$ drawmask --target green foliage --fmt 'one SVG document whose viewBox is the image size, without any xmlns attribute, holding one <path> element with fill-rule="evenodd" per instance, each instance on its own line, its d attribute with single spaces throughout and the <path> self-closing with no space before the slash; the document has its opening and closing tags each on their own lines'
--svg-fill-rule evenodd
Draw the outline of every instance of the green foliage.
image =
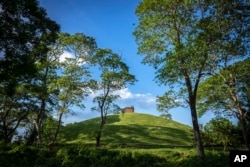
<svg viewBox="0 0 250 167">
<path fill-rule="evenodd" d="M 69 112 L 69 108 L 72 106 L 77 106 L 84 109 L 83 101 L 84 97 L 89 94 L 89 90 L 90 72 L 88 66 L 89 60 L 93 53 L 96 48 L 96 44 L 94 39 L 85 35 L 81 33 L 77 33 L 72 35 L 65 33 L 60 33 L 59 36 L 58 42 L 51 54 L 55 53 L 53 51 L 59 50 L 61 54 L 62 53 L 67 52 L 72 56 L 66 57 L 63 61 L 57 54 L 57 61 L 56 63 L 57 67 L 61 72 L 56 79 L 50 84 L 49 89 L 52 90 L 58 90 L 58 94 L 57 97 L 58 101 L 57 112 L 65 114 Z"/>
<path fill-rule="evenodd" d="M 99 68 L 101 72 L 101 81 L 102 82 L 98 83 L 97 89 L 99 90 L 106 89 L 110 92 L 107 96 L 111 95 L 114 91 L 119 90 L 123 88 L 128 84 L 132 84 L 136 81 L 135 76 L 129 73 L 129 69 L 127 65 L 123 62 L 121 57 L 110 50 L 108 49 L 99 49 L 96 54 L 92 59 L 92 63 L 97 65 Z M 105 96 L 107 92 L 103 92 L 103 96 Z M 115 97 L 113 98 L 118 98 L 116 97 Z"/>
<path fill-rule="evenodd" d="M 92 109 L 101 112 L 102 120 L 108 113 L 117 112 L 118 109 L 119 111 L 119 107 L 113 103 L 119 96 L 114 94 L 114 92 L 123 88 L 128 84 L 133 84 L 136 80 L 135 81 L 135 76 L 129 73 L 129 69 L 127 65 L 123 62 L 122 63 L 121 57 L 114 53 L 110 50 L 106 49 L 99 49 L 96 54 L 96 55 L 92 57 L 92 63 L 97 65 L 99 68 L 101 72 L 101 80 L 100 82 L 96 81 L 96 90 L 101 92 L 101 94 L 95 97 L 93 101 L 98 106 Z"/>
<path fill-rule="evenodd" d="M 198 109 L 200 115 L 204 114 L 207 110 L 214 111 L 217 115 L 221 115 L 232 116 L 237 118 L 240 123 L 245 145 L 249 148 L 249 137 L 248 133 L 249 129 L 248 123 L 249 125 L 250 109 L 250 95 L 249 97 L 250 79 L 249 73 L 250 65 L 250 60 L 249 58 L 237 62 L 224 68 L 220 71 L 212 76 L 206 79 L 200 86 L 198 93 Z"/>
<path fill-rule="evenodd" d="M 145 0 L 140 2 L 136 10 L 136 13 L 139 19 L 139 23 L 134 32 L 138 46 L 139 44 L 138 53 L 144 55 L 143 62 L 152 65 L 157 68 L 156 77 L 159 83 L 168 85 L 177 83 L 186 86 L 186 93 L 195 96 L 200 80 L 203 75 L 210 74 L 217 71 L 225 64 L 231 63 L 239 58 L 244 58 L 247 54 L 249 50 L 249 43 L 244 41 L 249 41 L 249 16 L 246 14 L 249 10 L 249 3 L 244 0 L 233 3 L 230 1 L 224 3 L 217 1 L 180 1 L 158 0 L 155 1 Z M 165 105 L 167 107 L 176 107 L 171 104 L 168 106 L 166 102 Z M 186 99 L 191 103 L 190 99 Z M 236 28 L 241 26 L 241 29 Z M 172 97 L 176 99 L 177 97 Z"/>
<path fill-rule="evenodd" d="M 90 72 L 88 66 L 90 59 L 94 52 L 96 48 L 96 44 L 94 39 L 85 35 L 81 33 L 77 33 L 72 35 L 65 33 L 61 33 L 59 36 L 57 49 L 61 50 L 62 53 L 67 51 L 71 56 L 64 59 L 66 60 L 61 60 L 59 56 L 57 64 L 59 69 L 61 73 L 58 77 L 55 82 L 51 84 L 50 89 L 58 89 L 59 91 L 58 97 L 59 103 L 58 109 L 60 113 L 68 113 L 69 107 L 73 105 L 80 107 L 84 107 L 83 102 L 83 98 L 89 94 L 89 90 Z"/>
<path fill-rule="evenodd" d="M 203 138 L 203 142 L 206 144 L 204 145 L 213 146 L 223 145 L 224 149 L 224 151 L 226 150 L 227 146 L 235 146 L 233 147 L 239 146 L 241 142 L 240 143 L 239 137 L 237 131 L 237 127 L 232 124 L 228 119 L 224 118 L 215 118 L 217 119 L 213 119 L 207 123 L 204 127 Z"/>
<path fill-rule="evenodd" d="M 171 118 L 171 114 L 168 111 L 172 108 L 174 108 L 181 105 L 179 100 L 175 99 L 177 96 L 175 92 L 171 90 L 170 91 L 163 93 L 165 94 L 161 96 L 157 96 L 156 102 L 157 104 L 157 110 L 162 113 L 163 117 L 164 115 Z"/>
<path fill-rule="evenodd" d="M 198 149 L 198 155 L 204 158 L 204 153 L 200 137 L 196 107 L 196 97 L 200 81 L 209 74 L 216 72 L 223 66 L 243 58 L 249 53 L 249 37 L 249 2 L 243 0 L 235 2 L 231 1 L 224 2 L 220 1 L 181 1 L 159 0 L 143 0 L 138 5 L 136 11 L 139 21 L 139 23 L 134 32 L 138 46 L 138 53 L 144 56 L 143 62 L 151 65 L 156 68 L 156 78 L 159 83 L 169 86 L 178 84 L 182 86 L 174 91 L 180 91 L 185 90 L 185 95 L 181 99 L 189 105 L 192 118 L 196 144 Z M 176 107 L 178 96 L 170 96 L 168 92 L 158 98 L 158 109 L 165 111 L 170 107 Z"/>
<path fill-rule="evenodd" d="M 36 159 L 37 149 L 35 148 L 29 147 L 22 145 L 20 146 L 12 146 L 8 147 L 4 146 L 1 146 L 0 157 L 0 162 L 1 166 L 6 167 L 14 167 L 18 165 L 18 166 L 22 167 L 26 166 L 29 167 L 34 166 Z M 4 152 L 1 151 L 4 150 Z"/>
<path fill-rule="evenodd" d="M 0 51 L 1 55 L 0 62 L 0 109 L 0 138 L 5 140 L 6 142 L 10 142 L 17 128 L 23 123 L 28 123 L 28 115 L 32 112 L 37 110 L 37 96 L 39 91 L 42 92 L 39 96 L 46 97 L 48 92 L 45 92 L 43 86 L 37 86 L 34 78 L 38 77 L 41 69 L 38 64 L 45 61 L 46 62 L 48 52 L 51 45 L 55 43 L 59 29 L 59 25 L 47 17 L 45 10 L 41 8 L 36 0 L 31 0 L 17 1 L 13 0 L 7 1 L 5 0 L 0 2 Z"/>
<path fill-rule="evenodd" d="M 1 54 L 0 65 L 0 70 L 1 86 L 5 86 L 2 89 L 5 91 L 6 95 L 11 96 L 15 94 L 15 88 L 24 80 L 28 79 L 36 73 L 35 61 L 44 59 L 50 45 L 54 43 L 59 29 L 59 25 L 47 17 L 45 10 L 41 8 L 36 0 L 26 0 L 22 1 L 10 0 L 8 1 L 4 0 L 0 2 L 0 21 L 1 19 L 0 28 L 0 50 Z"/>
<path fill-rule="evenodd" d="M 100 141 L 104 125 L 106 122 L 106 118 L 107 114 L 112 113 L 118 113 L 120 109 L 121 110 L 119 106 L 114 103 L 114 102 L 118 97 L 119 99 L 119 95 L 115 94 L 115 91 L 121 90 L 127 86 L 127 84 L 132 84 L 136 81 L 135 76 L 129 73 L 129 69 L 127 65 L 121 60 L 121 57 L 111 51 L 112 50 L 106 49 L 99 49 L 96 54 L 92 57 L 92 63 L 97 65 L 101 72 L 101 76 L 100 74 L 101 81 L 97 81 L 96 84 L 96 90 L 100 92 L 100 95 L 95 96 L 93 100 L 97 107 L 93 107 L 92 110 L 100 112 L 101 118 L 100 127 L 97 133 L 96 138 L 96 145 L 100 147 Z"/>
<path fill-rule="evenodd" d="M 172 120 L 172 118 L 171 114 L 167 113 L 164 113 L 160 115 L 160 117 L 164 117 L 163 118 Z"/>
<path fill-rule="evenodd" d="M 54 139 L 54 135 L 55 135 L 58 123 L 58 120 L 57 120 L 52 117 L 49 117 L 44 120 L 43 131 L 42 138 L 44 139 L 44 143 L 49 143 Z"/>
<path fill-rule="evenodd" d="M 206 111 L 210 110 L 215 112 L 220 110 L 225 111 L 223 114 L 231 116 L 237 116 L 238 110 L 237 111 L 238 104 L 237 106 L 237 101 L 240 103 L 240 107 L 246 112 L 249 110 L 250 102 L 250 98 L 249 94 L 250 90 L 250 77 L 248 72 L 250 69 L 250 59 L 247 59 L 240 61 L 229 66 L 223 69 L 216 74 L 208 78 L 201 83 L 198 92 L 198 105 L 199 115 L 202 116 Z M 218 115 L 223 113 L 217 112 Z M 236 96 L 237 100 L 234 99 Z M 249 114 L 245 114 L 246 116 Z"/>
<path fill-rule="evenodd" d="M 184 166 L 187 167 L 202 166 L 206 167 L 213 166 L 222 166 L 220 167 L 228 166 L 228 156 L 229 157 L 228 153 L 217 151 L 215 150 L 207 151 L 207 158 L 203 161 L 197 160 L 197 157 L 195 155 L 194 149 L 146 149 L 142 150 L 138 149 L 98 149 L 88 148 L 84 146 L 80 145 L 79 146 L 73 145 L 66 145 L 62 146 L 58 145 L 57 148 L 52 151 L 45 149 L 40 149 L 24 146 L 16 146 L 8 147 L 0 146 L 0 162 L 1 166 L 6 167 L 13 167 L 17 165 L 17 163 L 19 167 L 46 167 L 50 166 L 63 167 L 72 167 L 89 166 L 98 167 L 107 166 L 114 167 L 118 166 L 123 167 L 129 167 L 127 166 L 138 167 L 150 166 L 157 167 L 170 167 L 175 166 L 180 167 Z M 4 148 L 5 152 L 2 152 Z"/>
<path fill-rule="evenodd" d="M 156 0 L 156 1 L 145 0 L 140 2 L 136 10 L 136 13 L 139 18 L 139 23 L 134 32 L 138 46 L 139 44 L 138 53 L 145 55 L 143 62 L 152 65 L 157 69 L 156 74 L 156 78 L 160 84 L 168 85 L 172 85 L 177 83 L 184 87 L 187 91 L 187 99 L 185 99 L 188 103 L 192 115 L 193 125 L 198 154 L 200 157 L 204 157 L 204 152 L 200 136 L 196 111 L 196 95 L 198 86 L 203 72 L 207 70 L 208 57 L 209 41 L 208 37 L 202 33 L 208 31 L 207 24 L 199 26 L 200 22 L 204 19 L 202 14 L 200 18 L 196 16 L 203 8 L 201 9 L 195 0 L 188 3 L 181 1 Z M 167 92 L 162 97 L 158 96 L 158 108 L 162 111 L 167 111 L 167 109 L 174 107 L 178 105 L 176 96 L 168 96 L 173 94 L 173 92 Z M 211 30 L 209 34 L 214 37 L 215 30 Z M 207 23 L 212 23 L 209 19 Z"/>
<path fill-rule="evenodd" d="M 113 150 L 102 149 L 98 149 L 76 148 L 70 148 L 63 151 L 59 150 L 60 154 L 57 154 L 57 157 L 59 157 L 63 160 L 62 162 L 62 166 L 80 166 L 84 165 L 93 166 L 125 166 L 144 166 L 150 164 L 154 166 L 159 166 L 167 164 L 165 159 L 148 154 L 144 154 L 127 152 L 117 150 L 111 151 Z"/>
</svg>

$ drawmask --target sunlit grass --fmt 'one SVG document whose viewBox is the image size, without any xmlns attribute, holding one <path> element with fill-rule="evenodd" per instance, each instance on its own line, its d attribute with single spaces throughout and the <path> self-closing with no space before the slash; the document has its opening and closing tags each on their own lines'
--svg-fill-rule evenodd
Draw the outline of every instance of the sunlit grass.
<svg viewBox="0 0 250 167">
<path fill-rule="evenodd" d="M 197 152 L 193 142 L 193 135 L 192 128 L 171 120 L 167 120 L 162 118 L 146 114 L 132 113 L 124 113 L 126 114 L 109 115 L 105 124 L 101 141 L 102 147 L 97 149 L 95 146 L 95 136 L 98 129 L 99 128 L 100 118 L 91 119 L 86 121 L 67 125 L 61 129 L 59 138 L 59 148 L 65 148 L 72 146 L 80 149 L 80 150 L 85 148 L 90 149 L 95 153 L 95 150 L 102 149 L 117 152 L 116 156 L 129 157 L 139 157 L 139 155 L 150 158 L 156 159 L 165 160 L 166 164 L 162 161 L 160 166 L 174 166 L 178 167 L 187 166 L 187 167 L 200 166 L 204 167 L 209 166 L 229 166 L 229 153 L 221 150 L 211 149 L 205 149 L 206 158 L 202 161 L 197 158 Z M 110 152 L 110 157 L 114 154 Z M 63 147 L 60 144 L 65 144 Z M 107 156 L 107 158 L 112 158 Z"/>
<path fill-rule="evenodd" d="M 104 127 L 101 141 L 103 145 L 154 145 L 177 146 L 193 146 L 193 136 L 191 127 L 187 126 L 171 120 L 167 120 L 163 118 L 150 115 L 146 114 L 132 113 L 127 113 L 123 114 L 112 115 L 108 116 L 107 121 Z M 95 144 L 95 136 L 98 129 L 99 125 L 100 118 L 93 119 L 78 123 L 70 124 L 64 127 L 60 132 L 59 139 L 60 143 L 78 143 Z"/>
</svg>

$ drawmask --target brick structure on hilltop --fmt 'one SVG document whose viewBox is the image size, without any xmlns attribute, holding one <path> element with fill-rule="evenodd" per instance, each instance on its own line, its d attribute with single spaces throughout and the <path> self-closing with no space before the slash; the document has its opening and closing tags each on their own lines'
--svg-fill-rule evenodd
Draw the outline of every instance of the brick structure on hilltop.
<svg viewBox="0 0 250 167">
<path fill-rule="evenodd" d="M 134 113 L 134 106 L 130 106 L 132 107 L 126 107 L 122 109 L 122 113 Z"/>
</svg>

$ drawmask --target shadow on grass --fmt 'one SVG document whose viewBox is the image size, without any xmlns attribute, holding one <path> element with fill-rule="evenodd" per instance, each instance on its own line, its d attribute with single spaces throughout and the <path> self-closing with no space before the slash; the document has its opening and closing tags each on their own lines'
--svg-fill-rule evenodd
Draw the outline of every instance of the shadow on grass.
<svg viewBox="0 0 250 167">
<path fill-rule="evenodd" d="M 184 130 L 167 127 L 149 126 L 146 127 L 141 125 L 129 125 L 131 126 L 123 125 L 106 125 L 103 135 L 102 142 L 108 144 L 112 143 L 129 144 L 135 144 L 137 143 L 143 145 L 156 145 L 154 144 L 163 145 L 167 145 L 171 146 L 171 145 L 175 146 L 182 145 L 190 145 L 191 142 L 192 144 L 192 134 L 191 134 Z"/>
<path fill-rule="evenodd" d="M 61 127 L 63 128 L 61 129 L 58 137 L 59 141 L 64 142 L 70 141 L 74 141 L 74 140 L 83 142 L 88 141 L 95 141 L 95 138 L 96 132 L 99 128 L 100 124 L 100 118 L 94 118 L 96 119 L 87 120 L 83 122 L 77 123 L 69 124 L 65 127 Z M 112 115 L 110 118 L 108 115 L 107 120 L 107 124 L 110 124 L 121 121 L 120 120 L 119 115 Z"/>
<path fill-rule="evenodd" d="M 170 147 L 183 146 L 193 146 L 193 135 L 191 131 L 177 127 L 166 127 L 166 125 L 162 126 L 151 125 L 142 125 L 134 123 L 130 124 L 122 125 L 116 123 L 120 121 L 120 115 L 113 115 L 107 117 L 107 121 L 104 127 L 101 140 L 101 145 L 116 146 L 131 146 L 152 147 L 150 146 L 160 147 L 163 145 Z M 95 137 L 99 129 L 100 123 L 100 118 L 96 118 L 82 122 L 68 125 L 61 130 L 59 134 L 59 139 L 60 143 L 82 143 L 91 144 L 95 143 Z"/>
<path fill-rule="evenodd" d="M 186 130 L 172 127 L 159 126 L 143 125 L 134 124 L 124 125 L 119 125 L 114 123 L 121 121 L 119 115 L 112 115 L 112 117 L 108 117 L 105 125 L 103 131 L 102 136 L 101 143 L 107 145 L 133 145 L 137 144 L 142 146 L 145 145 L 158 145 L 179 146 L 188 146 L 192 145 L 193 141 L 193 137 L 192 133 Z M 73 124 L 68 125 L 60 131 L 59 138 L 60 142 L 76 143 L 80 142 L 81 143 L 94 143 L 96 134 L 99 129 L 100 123 L 100 117 L 95 119 L 88 120 L 81 123 Z"/>
</svg>

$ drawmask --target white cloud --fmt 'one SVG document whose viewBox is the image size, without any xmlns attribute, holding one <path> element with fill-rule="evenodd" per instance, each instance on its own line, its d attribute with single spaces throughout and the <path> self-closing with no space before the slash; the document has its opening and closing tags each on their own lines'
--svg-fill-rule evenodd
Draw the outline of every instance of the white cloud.
<svg viewBox="0 0 250 167">
<path fill-rule="evenodd" d="M 67 51 L 64 51 L 62 55 L 60 55 L 59 60 L 60 63 L 64 62 L 68 59 L 66 58 L 75 58 L 75 56 L 71 53 Z M 78 63 L 77 61 L 78 65 L 82 65 L 86 63 L 82 58 L 79 58 Z"/>
<path fill-rule="evenodd" d="M 127 89 L 129 88 L 123 88 L 125 89 L 118 90 L 112 93 L 115 95 L 119 95 L 120 97 L 120 99 L 130 99 L 135 97 L 136 95 L 137 97 L 137 94 L 133 94 Z M 97 92 L 91 91 L 90 97 L 92 98 L 96 96 L 98 96 L 103 92 L 101 91 L 95 91 Z"/>
<path fill-rule="evenodd" d="M 66 58 L 74 58 L 73 54 L 69 52 L 65 51 L 64 51 L 62 55 L 60 55 L 59 62 L 61 63 L 66 61 Z"/>
<path fill-rule="evenodd" d="M 120 90 L 115 92 L 115 94 L 120 95 L 121 98 L 120 98 L 116 101 L 119 106 L 121 107 L 134 106 L 135 108 L 135 112 L 140 112 L 147 113 L 155 115 L 158 115 L 158 113 L 156 110 L 156 97 L 153 95 L 149 93 L 142 94 L 140 93 L 133 93 L 127 88 Z"/>
<path fill-rule="evenodd" d="M 121 99 L 129 99 L 133 98 L 134 94 L 131 93 L 128 89 L 129 88 L 125 88 L 114 92 L 115 95 L 119 95 Z"/>
<path fill-rule="evenodd" d="M 117 99 L 116 102 L 120 107 L 133 106 L 134 106 L 141 109 L 142 110 L 156 110 L 156 97 L 153 95 L 149 93 L 144 94 L 138 93 L 133 93 L 127 88 L 125 88 L 114 92 L 115 95 L 119 95 L 121 97 Z M 91 99 L 95 97 L 96 96 L 100 95 L 102 93 L 99 91 L 95 92 L 91 92 L 90 96 L 89 94 L 89 99 Z"/>
<path fill-rule="evenodd" d="M 131 92 L 130 91 L 128 88 L 123 88 L 125 89 L 122 89 L 118 91 L 117 91 L 113 93 L 119 95 L 121 100 L 136 100 L 138 101 L 152 104 L 155 103 L 156 99 L 156 97 L 149 93 L 143 94 L 134 94 Z"/>
</svg>

